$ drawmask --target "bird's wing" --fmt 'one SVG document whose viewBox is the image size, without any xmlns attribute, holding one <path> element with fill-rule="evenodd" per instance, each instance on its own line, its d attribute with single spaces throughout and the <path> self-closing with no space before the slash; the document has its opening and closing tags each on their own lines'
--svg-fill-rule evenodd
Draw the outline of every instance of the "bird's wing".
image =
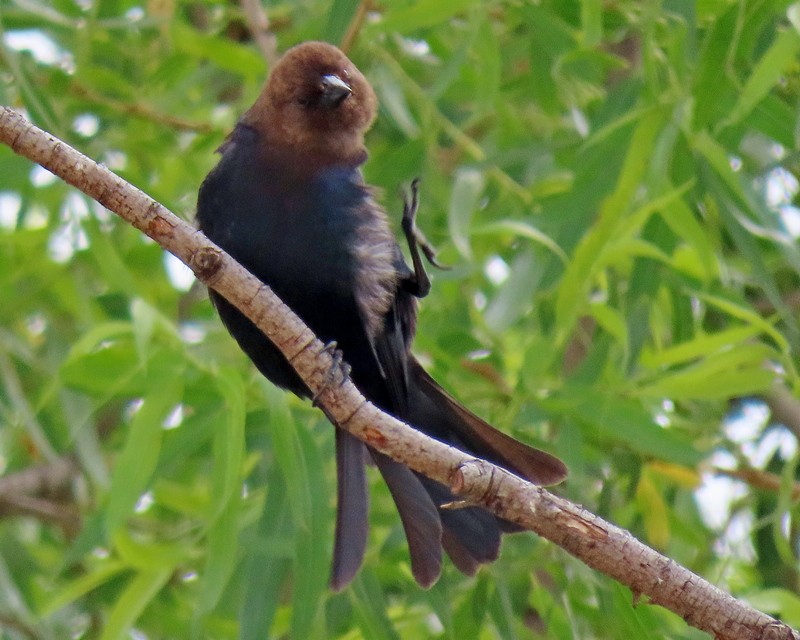
<svg viewBox="0 0 800 640">
<path fill-rule="evenodd" d="M 362 325 L 379 369 L 383 393 L 370 393 L 373 400 L 381 404 L 381 396 L 385 397 L 382 407 L 403 418 L 407 411 L 408 383 L 407 359 L 416 324 L 416 303 L 414 297 L 403 288 L 402 283 L 411 274 L 395 239 L 384 211 L 375 200 L 370 188 L 362 186 L 363 198 L 356 213 L 360 221 L 355 231 L 356 242 L 353 251 L 356 265 L 355 282 L 355 298 Z"/>
<path fill-rule="evenodd" d="M 382 330 L 372 338 L 373 349 L 382 371 L 385 383 L 392 401 L 394 412 L 401 418 L 405 418 L 408 413 L 408 375 L 409 341 L 407 337 L 409 309 L 414 303 L 408 294 L 398 291 L 393 304 L 386 316 Z M 415 315 L 416 310 L 414 305 L 413 311 Z"/>
</svg>

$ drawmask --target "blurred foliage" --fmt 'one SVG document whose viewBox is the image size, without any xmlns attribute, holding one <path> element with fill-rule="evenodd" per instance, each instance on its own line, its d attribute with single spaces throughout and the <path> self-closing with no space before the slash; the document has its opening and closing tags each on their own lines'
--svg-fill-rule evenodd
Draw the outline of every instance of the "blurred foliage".
<svg viewBox="0 0 800 640">
<path fill-rule="evenodd" d="M 556 491 L 610 519 L 718 585 L 791 623 L 799 623 L 795 435 L 770 416 L 760 399 L 781 387 L 790 400 L 798 385 L 798 189 L 800 170 L 800 5 L 781 0 L 555 1 L 400 0 L 390 3 L 305 0 L 266 7 L 280 51 L 306 38 L 353 42 L 349 54 L 374 84 L 382 102 L 365 171 L 398 221 L 402 189 L 416 176 L 423 178 L 421 225 L 453 270 L 437 272 L 433 293 L 423 304 L 416 350 L 437 378 L 495 425 L 561 455 L 571 467 L 570 479 Z M 449 565 L 437 586 L 423 593 L 411 578 L 400 522 L 377 473 L 372 478 L 371 534 L 366 565 L 353 586 L 337 596 L 327 591 L 335 482 L 332 430 L 317 411 L 262 381 L 221 327 L 204 296 L 187 291 L 186 277 L 157 246 L 42 170 L 0 147 L 0 457 L 4 476 L 72 454 L 82 470 L 63 496 L 38 498 L 56 514 L 46 518 L 33 507 L 0 521 L 0 638 L 608 638 L 705 638 L 660 607 L 637 606 L 630 592 L 530 534 L 509 536 L 499 562 L 466 579 Z M 243 10 L 233 2 L 169 0 L 0 0 L 0 99 L 191 220 L 199 182 L 216 161 L 214 150 L 259 90 L 269 67 L 252 41 Z"/>
</svg>

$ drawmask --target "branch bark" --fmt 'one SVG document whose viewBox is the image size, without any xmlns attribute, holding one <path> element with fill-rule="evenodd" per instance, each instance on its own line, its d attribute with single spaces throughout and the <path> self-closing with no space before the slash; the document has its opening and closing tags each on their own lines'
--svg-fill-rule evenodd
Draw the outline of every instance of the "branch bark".
<svg viewBox="0 0 800 640">
<path fill-rule="evenodd" d="M 244 14 L 246 23 L 251 34 L 259 50 L 271 69 L 279 58 L 277 48 L 276 36 L 271 32 L 269 19 L 261 3 L 257 0 L 240 0 L 240 5 Z"/>
<path fill-rule="evenodd" d="M 466 503 L 482 505 L 497 515 L 517 523 L 560 546 L 575 557 L 632 589 L 635 602 L 643 596 L 681 616 L 691 625 L 721 640 L 746 639 L 800 639 L 800 634 L 788 626 L 756 610 L 635 539 L 630 533 L 610 524 L 581 507 L 530 484 L 500 468 L 430 438 L 378 410 L 362 396 L 350 381 L 335 389 L 325 384 L 333 359 L 307 327 L 275 294 L 198 231 L 121 178 L 35 126 L 9 108 L 0 107 L 0 139 L 17 153 L 31 159 L 91 197 L 138 228 L 188 265 L 199 279 L 234 303 L 279 347 L 314 393 L 320 392 L 318 402 L 339 427 L 347 430 L 373 447 L 417 471 L 447 485 Z"/>
<path fill-rule="evenodd" d="M 0 517 L 23 515 L 50 522 L 61 527 L 67 537 L 74 537 L 80 530 L 80 515 L 72 495 L 72 487 L 78 471 L 78 464 L 70 457 L 60 457 L 48 463 L 30 467 L 21 471 L 0 477 Z"/>
<path fill-rule="evenodd" d="M 769 393 L 765 394 L 762 398 L 769 408 L 774 422 L 782 423 L 796 438 L 800 439 L 800 402 L 783 383 L 777 383 Z"/>
</svg>

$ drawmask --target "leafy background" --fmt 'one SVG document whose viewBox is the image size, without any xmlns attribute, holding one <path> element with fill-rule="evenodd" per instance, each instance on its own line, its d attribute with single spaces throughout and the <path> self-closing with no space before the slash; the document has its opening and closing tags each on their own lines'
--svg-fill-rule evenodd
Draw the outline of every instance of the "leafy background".
<svg viewBox="0 0 800 640">
<path fill-rule="evenodd" d="M 800 128 L 800 5 L 778 0 L 518 1 L 427 0 L 389 2 L 272 2 L 266 9 L 280 51 L 307 38 L 352 43 L 349 54 L 374 84 L 382 104 L 365 171 L 397 222 L 403 186 L 422 177 L 422 226 L 452 270 L 436 273 L 435 289 L 423 306 L 416 351 L 439 380 L 497 426 L 565 458 L 572 476 L 556 491 L 611 520 L 722 587 L 793 624 L 800 623 L 796 497 L 798 312 Z M 412 583 L 401 527 L 386 489 L 373 472 L 370 542 L 365 567 L 352 587 L 337 596 L 326 591 L 334 504 L 333 432 L 318 412 L 261 380 L 218 323 L 204 295 L 160 248 L 45 172 L 0 147 L 0 468 L 5 482 L 36 466 L 74 465 L 69 481 L 31 495 L 5 495 L 0 507 L 0 637 L 5 638 L 681 638 L 706 637 L 663 609 L 639 605 L 630 592 L 529 533 L 507 537 L 500 561 L 467 579 L 448 565 L 438 585 L 424 593 Z M 200 180 L 215 163 L 215 149 L 258 92 L 270 67 L 252 40 L 244 10 L 233 2 L 169 0 L 0 0 L 0 99 L 191 220 Z"/>
</svg>

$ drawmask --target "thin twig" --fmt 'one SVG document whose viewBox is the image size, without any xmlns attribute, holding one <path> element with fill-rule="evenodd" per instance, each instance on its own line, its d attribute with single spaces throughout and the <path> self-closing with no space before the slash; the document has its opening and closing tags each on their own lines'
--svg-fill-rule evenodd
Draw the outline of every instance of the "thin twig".
<svg viewBox="0 0 800 640">
<path fill-rule="evenodd" d="M 275 35 L 270 29 L 270 21 L 259 0 L 240 0 L 240 5 L 244 14 L 247 26 L 259 50 L 270 68 L 273 67 L 278 58 L 277 43 Z"/>
<path fill-rule="evenodd" d="M 0 629 L 4 628 L 15 631 L 32 640 L 38 640 L 40 637 L 36 630 L 18 618 L 7 614 L 0 614 Z"/>
<path fill-rule="evenodd" d="M 122 114 L 147 120 L 179 130 L 201 133 L 211 133 L 215 128 L 207 123 L 192 121 L 176 116 L 159 112 L 148 105 L 137 102 L 129 102 L 112 98 L 101 94 L 87 87 L 77 83 L 73 83 L 70 88 L 76 96 L 99 105 L 107 107 Z"/>
<path fill-rule="evenodd" d="M 353 17 L 339 45 L 341 50 L 347 54 L 352 47 L 359 34 L 365 19 L 373 4 L 371 0 L 362 0 L 359 4 Z"/>
<path fill-rule="evenodd" d="M 732 469 L 714 468 L 713 472 L 718 475 L 724 476 L 741 481 L 753 488 L 775 493 L 779 493 L 783 487 L 783 481 L 781 477 L 775 474 L 757 469 L 742 467 L 743 468 Z M 800 499 L 800 483 L 794 482 L 791 487 L 791 499 L 794 501 Z"/>
<path fill-rule="evenodd" d="M 0 477 L 0 518 L 11 516 L 28 516 L 59 525 L 68 537 L 76 536 L 80 529 L 80 513 L 72 498 L 72 486 L 79 472 L 79 468 L 73 457 L 60 457 L 47 464 L 38 465 Z"/>
<path fill-rule="evenodd" d="M 570 503 L 495 466 L 428 437 L 384 413 L 366 400 L 349 380 L 340 386 L 329 384 L 328 372 L 334 363 L 332 356 L 295 314 L 278 299 L 272 291 L 191 226 L 105 168 L 27 122 L 20 114 L 0 107 L 0 141 L 74 185 L 137 227 L 185 262 L 201 280 L 227 298 L 266 334 L 293 365 L 326 413 L 337 424 L 365 442 L 416 471 L 445 484 L 467 502 L 482 505 L 497 515 L 526 527 L 558 545 L 582 561 L 628 586 L 637 599 L 642 595 L 682 616 L 688 623 L 722 640 L 800 639 L 798 632 L 736 599 L 634 538 L 631 534 Z"/>
<path fill-rule="evenodd" d="M 70 486 L 78 470 L 75 460 L 70 457 L 60 457 L 47 464 L 38 465 L 0 477 L 0 505 L 14 496 L 24 495 L 42 497 L 49 497 L 62 495 Z"/>
<path fill-rule="evenodd" d="M 770 410 L 772 419 L 775 422 L 783 424 L 798 439 L 800 439 L 800 402 L 784 384 L 778 382 L 769 393 L 764 394 L 762 398 Z"/>
</svg>

